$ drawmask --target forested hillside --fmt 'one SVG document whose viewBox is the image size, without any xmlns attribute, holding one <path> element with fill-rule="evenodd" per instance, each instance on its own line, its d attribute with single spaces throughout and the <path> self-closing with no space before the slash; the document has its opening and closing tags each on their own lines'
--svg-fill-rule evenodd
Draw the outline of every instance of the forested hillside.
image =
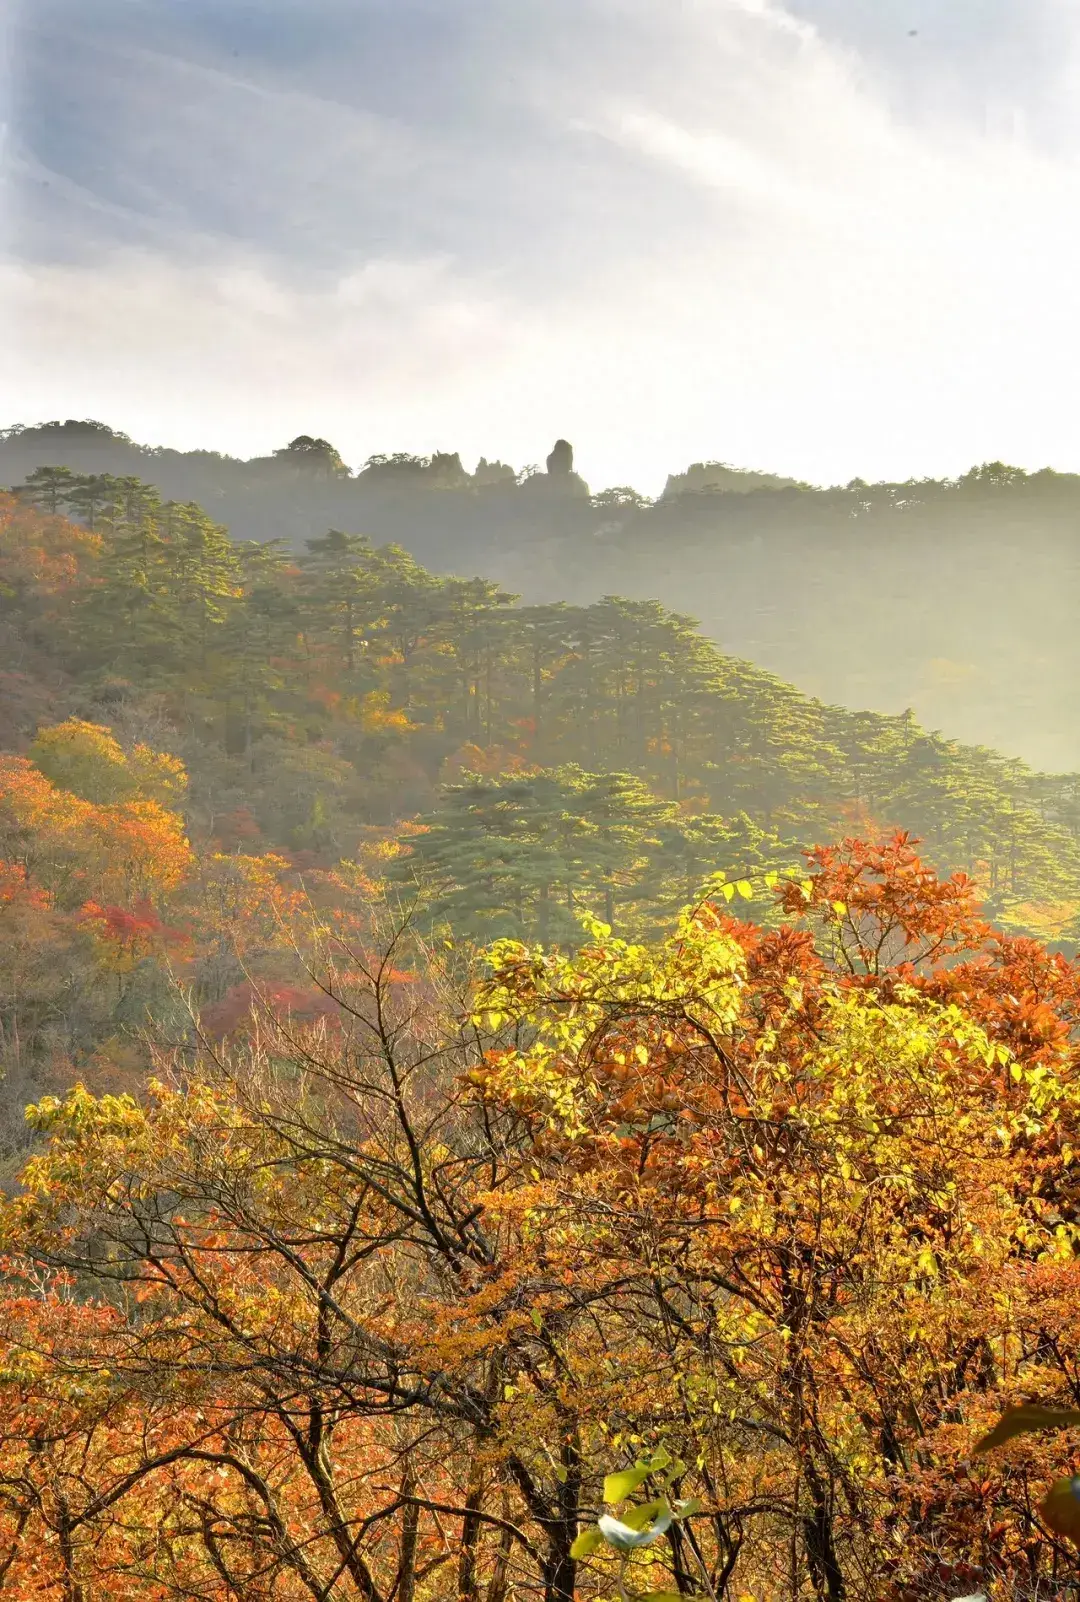
<svg viewBox="0 0 1080 1602">
<path fill-rule="evenodd" d="M 820 701 L 718 646 L 658 599 L 523 600 L 489 576 L 452 576 L 342 520 L 289 539 L 237 537 L 210 511 L 133 475 L 50 465 L 0 497 L 0 1586 L 15 1598 L 214 1602 L 602 1602 L 940 1602 L 976 1585 L 1019 1602 L 1060 1595 L 1076 1498 L 1042 1491 L 1062 1454 L 1029 1435 L 987 1468 L 970 1466 L 972 1447 L 1010 1402 L 1033 1396 L 1050 1406 L 1006 1426 L 1074 1420 L 1077 1334 L 1080 781 L 922 728 L 916 719 Z M 538 495 L 599 515 L 559 451 Z M 639 530 L 668 511 L 631 507 Z"/>
<path fill-rule="evenodd" d="M 670 931 L 682 907 L 738 883 L 760 918 L 772 902 L 765 876 L 797 870 L 802 848 L 852 832 L 910 830 L 941 870 L 964 869 L 1000 925 L 1073 945 L 1080 932 L 1080 779 L 1035 774 L 1009 758 L 923 731 L 913 719 L 831 707 L 716 649 L 688 619 L 649 601 L 523 605 L 490 579 L 436 576 L 399 547 L 329 530 L 290 551 L 277 542 L 236 541 L 197 504 L 165 501 L 138 479 L 48 471 L 0 502 L 0 627 L 3 631 L 3 792 L 0 796 L 0 856 L 7 862 L 10 983 L 7 1094 L 17 1145 L 22 1092 L 56 1061 L 126 1053 L 131 1026 L 167 1002 L 169 969 L 181 968 L 200 1008 L 246 1006 L 252 974 L 288 987 L 297 977 L 272 940 L 250 974 L 225 949 L 243 904 L 314 894 L 345 905 L 379 882 L 423 902 L 425 919 L 468 941 L 510 936 L 580 945 L 584 918 L 600 919 L 621 936 L 652 937 Z"/>
<path fill-rule="evenodd" d="M 482 572 L 531 602 L 594 602 L 610 591 L 694 614 L 711 639 L 828 701 L 898 713 L 911 706 L 922 724 L 1055 770 L 1080 767 L 1080 654 L 1074 622 L 1080 603 L 1076 529 L 1080 523 L 1080 477 L 989 465 L 954 480 L 819 488 L 706 463 L 673 474 L 655 504 L 628 487 L 594 493 L 556 457 L 553 472 L 482 461 L 469 473 L 452 450 L 436 456 L 376 455 L 352 472 L 331 445 L 303 436 L 265 458 L 242 462 L 213 453 L 141 448 L 102 425 L 69 423 L 8 430 L 0 442 L 0 484 L 15 485 L 42 466 L 141 478 L 169 499 L 199 502 L 238 539 L 281 538 L 294 552 L 330 527 L 367 532 L 374 544 L 397 543 L 437 573 Z"/>
</svg>

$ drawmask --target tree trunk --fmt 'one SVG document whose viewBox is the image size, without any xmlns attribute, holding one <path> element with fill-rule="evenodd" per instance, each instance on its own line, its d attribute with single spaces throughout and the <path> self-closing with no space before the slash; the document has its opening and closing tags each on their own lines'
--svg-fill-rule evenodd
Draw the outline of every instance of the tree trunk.
<svg viewBox="0 0 1080 1602">
<path fill-rule="evenodd" d="M 803 1519 L 803 1538 L 815 1594 L 829 1602 L 845 1602 L 846 1588 L 832 1538 L 832 1518 L 827 1502 L 826 1491 L 816 1470 L 811 1464 L 805 1464 L 804 1470 L 813 1505 L 813 1511 Z"/>
<path fill-rule="evenodd" d="M 488 1587 L 486 1602 L 506 1602 L 508 1583 L 509 1558 L 511 1549 L 511 1533 L 505 1528 L 501 1533 L 491 1580 Z M 508 1497 L 503 1493 L 502 1515 L 508 1522 L 512 1514 Z"/>
<path fill-rule="evenodd" d="M 63 1577 L 63 1594 L 64 1602 L 88 1602 L 86 1591 L 75 1574 L 75 1552 L 72 1528 L 66 1510 L 62 1509 L 58 1529 L 58 1536 L 64 1572 Z"/>
<path fill-rule="evenodd" d="M 458 1573 L 458 1593 L 463 1602 L 478 1602 L 478 1592 L 476 1570 L 476 1556 L 481 1524 L 480 1519 L 476 1515 L 481 1509 L 483 1490 L 482 1478 L 474 1467 L 470 1476 L 470 1483 L 464 1506 L 467 1510 L 462 1520 Z"/>
<path fill-rule="evenodd" d="M 581 1483 L 580 1453 L 573 1438 L 564 1442 L 560 1455 L 563 1475 L 558 1494 L 558 1518 L 550 1532 L 548 1554 L 544 1567 L 544 1602 L 574 1602 L 576 1571 L 576 1562 L 569 1553 L 577 1534 Z"/>
<path fill-rule="evenodd" d="M 420 1513 L 419 1503 L 414 1501 L 406 1504 L 403 1514 L 399 1554 L 399 1574 L 397 1592 L 397 1602 L 414 1602 L 416 1579 L 416 1561 Z M 411 1465 L 407 1464 L 401 1487 L 403 1497 L 415 1497 L 416 1484 Z"/>
</svg>

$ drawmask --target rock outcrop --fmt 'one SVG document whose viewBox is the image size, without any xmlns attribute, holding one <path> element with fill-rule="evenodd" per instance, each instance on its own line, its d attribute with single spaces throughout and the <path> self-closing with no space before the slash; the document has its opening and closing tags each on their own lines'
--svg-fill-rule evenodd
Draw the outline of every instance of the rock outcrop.
<svg viewBox="0 0 1080 1602">
<path fill-rule="evenodd" d="M 589 487 L 574 470 L 574 455 L 572 446 L 566 439 L 558 439 L 546 460 L 546 477 L 537 474 L 537 481 L 561 493 L 581 498 L 589 498 Z"/>
</svg>

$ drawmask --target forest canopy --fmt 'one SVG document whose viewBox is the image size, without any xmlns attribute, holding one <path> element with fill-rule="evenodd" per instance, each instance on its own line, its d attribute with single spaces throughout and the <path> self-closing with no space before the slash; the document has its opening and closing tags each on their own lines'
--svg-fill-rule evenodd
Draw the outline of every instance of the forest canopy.
<svg viewBox="0 0 1080 1602">
<path fill-rule="evenodd" d="M 963 740 L 1016 754 L 1049 772 L 1080 768 L 1080 652 L 1074 622 L 1080 598 L 1075 532 L 1080 511 L 1080 476 L 1048 470 L 1030 472 L 1000 461 L 978 464 L 945 479 L 819 486 L 796 483 L 781 472 L 749 472 L 712 460 L 670 472 L 666 485 L 602 486 L 528 467 L 481 460 L 471 472 L 450 443 L 425 455 L 391 449 L 378 439 L 349 449 L 310 430 L 294 437 L 327 446 L 335 460 L 325 472 L 289 443 L 247 462 L 213 452 L 139 446 L 106 425 L 69 422 L 9 429 L 0 441 L 0 485 L 22 483 L 42 467 L 137 478 L 153 484 L 164 500 L 201 503 L 241 541 L 280 538 L 293 553 L 331 527 L 365 532 L 376 546 L 399 543 L 427 568 L 442 575 L 481 572 L 530 603 L 596 601 L 609 591 L 697 616 L 707 637 L 827 701 L 897 714 L 912 706 L 919 721 Z M 574 458 L 581 468 L 589 441 L 578 440 Z M 549 443 L 539 441 L 534 456 L 543 464 Z M 353 471 L 337 470 L 342 455 Z"/>
</svg>

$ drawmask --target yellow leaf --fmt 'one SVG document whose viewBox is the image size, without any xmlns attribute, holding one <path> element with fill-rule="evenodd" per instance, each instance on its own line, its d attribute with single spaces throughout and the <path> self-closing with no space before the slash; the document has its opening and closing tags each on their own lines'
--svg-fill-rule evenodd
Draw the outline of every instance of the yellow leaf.
<svg viewBox="0 0 1080 1602">
<path fill-rule="evenodd" d="M 639 1466 L 609 1475 L 604 1480 L 604 1502 L 612 1504 L 623 1500 L 641 1485 L 650 1472 L 649 1468 Z"/>
<path fill-rule="evenodd" d="M 1056 1533 L 1064 1536 L 1080 1547 L 1080 1477 L 1062 1478 L 1055 1482 L 1039 1510 L 1046 1524 Z"/>
</svg>

